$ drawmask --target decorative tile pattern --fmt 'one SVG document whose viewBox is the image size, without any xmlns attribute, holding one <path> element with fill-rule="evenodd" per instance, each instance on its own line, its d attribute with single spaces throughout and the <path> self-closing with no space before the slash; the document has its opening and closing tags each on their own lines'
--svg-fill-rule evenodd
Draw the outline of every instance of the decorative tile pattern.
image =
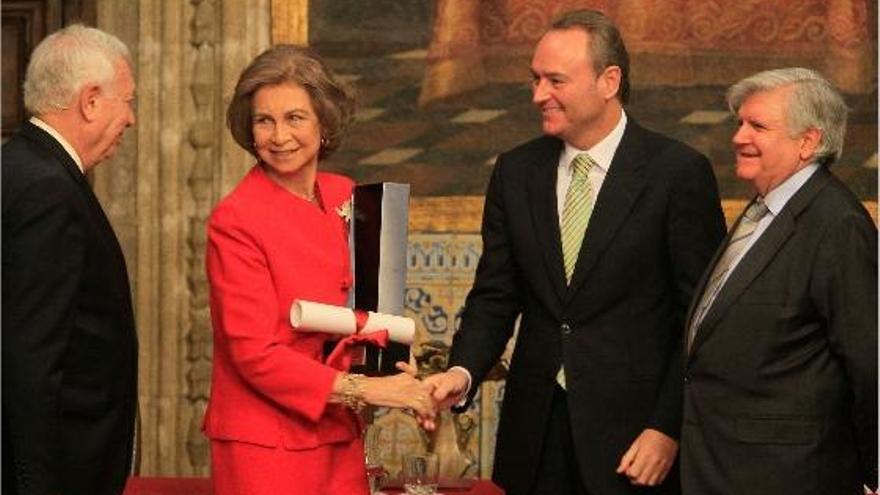
<svg viewBox="0 0 880 495">
<path fill-rule="evenodd" d="M 448 351 L 454 332 L 459 329 L 461 314 L 466 296 L 472 284 L 475 271 L 482 249 L 480 235 L 473 233 L 462 234 L 413 232 L 410 236 L 407 257 L 407 290 L 405 298 L 405 314 L 415 319 L 417 327 L 417 335 L 413 353 L 418 359 L 420 372 L 434 372 L 445 369 Z M 491 477 L 498 418 L 504 391 L 504 377 L 515 343 L 515 333 L 500 361 L 481 386 L 471 409 L 463 414 L 442 418 L 449 421 L 444 430 L 435 435 L 436 449 L 442 449 L 447 460 L 441 466 L 443 475 Z M 472 232 L 479 224 L 479 210 L 468 201 L 459 209 L 468 219 L 458 220 L 457 228 Z M 439 216 L 445 216 L 443 205 L 434 205 Z M 432 224 L 436 229 L 443 223 L 442 219 Z"/>
<path fill-rule="evenodd" d="M 405 298 L 405 314 L 415 319 L 417 326 L 417 337 L 413 353 L 418 357 L 420 371 L 433 372 L 445 369 L 448 350 L 454 333 L 459 327 L 461 313 L 466 295 L 470 288 L 481 251 L 481 240 L 478 234 L 417 233 L 410 233 L 407 257 L 407 290 Z M 441 415 L 441 425 L 435 437 L 435 448 L 442 451 L 441 474 L 448 476 L 491 476 L 492 457 L 494 453 L 494 437 L 499 407 L 494 403 L 487 403 L 482 397 L 497 397 L 498 382 L 488 380 L 483 385 L 471 409 L 462 415 Z M 466 208 L 472 215 L 480 212 Z"/>
<path fill-rule="evenodd" d="M 407 259 L 407 293 L 405 299 L 405 308 L 416 318 L 420 343 L 432 341 L 447 347 L 451 344 L 452 336 L 459 326 L 461 310 L 466 296 L 471 287 L 476 267 L 481 251 L 481 240 L 477 234 L 423 234 L 415 233 L 410 235 Z"/>
</svg>

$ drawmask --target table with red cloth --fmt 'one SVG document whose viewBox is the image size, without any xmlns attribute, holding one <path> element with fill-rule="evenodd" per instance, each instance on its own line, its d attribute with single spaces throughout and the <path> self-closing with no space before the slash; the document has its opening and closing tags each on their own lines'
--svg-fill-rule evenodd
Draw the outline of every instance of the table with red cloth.
<svg viewBox="0 0 880 495">
<path fill-rule="evenodd" d="M 142 477 L 133 477 L 128 481 L 124 495 L 212 495 L 210 479 L 206 478 L 178 478 Z M 439 493 L 445 495 L 503 495 L 504 491 L 494 485 L 490 480 L 465 480 L 457 479 L 445 480 L 441 479 Z M 392 480 L 388 483 L 388 487 L 381 490 L 388 495 L 397 495 L 403 493 L 401 484 Z"/>
</svg>

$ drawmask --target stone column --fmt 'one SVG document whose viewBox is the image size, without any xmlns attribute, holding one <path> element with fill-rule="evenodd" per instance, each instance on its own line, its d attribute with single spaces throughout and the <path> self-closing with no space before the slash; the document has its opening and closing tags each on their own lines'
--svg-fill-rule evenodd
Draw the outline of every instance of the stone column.
<svg viewBox="0 0 880 495">
<path fill-rule="evenodd" d="M 122 243 L 131 279 L 140 344 L 139 394 L 141 419 L 140 472 L 144 475 L 184 476 L 208 474 L 207 442 L 199 432 L 210 381 L 211 335 L 204 270 L 205 221 L 213 205 L 243 174 L 253 161 L 231 141 L 225 126 L 225 108 L 240 70 L 269 44 L 270 14 L 268 0 L 140 0 L 136 2 L 98 1 L 98 26 L 119 36 L 133 51 L 137 85 L 137 123 L 114 160 L 95 169 L 94 185 Z"/>
<path fill-rule="evenodd" d="M 186 178 L 185 196 L 188 204 L 183 225 L 185 234 L 187 306 L 182 320 L 184 346 L 183 403 L 178 412 L 182 425 L 175 438 L 186 453 L 186 461 L 177 466 L 197 475 L 207 475 L 209 471 L 208 444 L 201 432 L 202 419 L 209 394 L 212 350 L 212 333 L 208 303 L 208 287 L 204 267 L 206 240 L 206 222 L 214 205 L 245 173 L 253 162 L 229 137 L 225 124 L 225 111 L 240 72 L 254 56 L 269 45 L 269 7 L 267 1 L 219 0 L 190 0 L 193 6 L 187 40 L 190 63 L 186 65 L 188 78 L 185 92 L 191 109 L 185 117 L 186 155 L 182 168 Z"/>
</svg>

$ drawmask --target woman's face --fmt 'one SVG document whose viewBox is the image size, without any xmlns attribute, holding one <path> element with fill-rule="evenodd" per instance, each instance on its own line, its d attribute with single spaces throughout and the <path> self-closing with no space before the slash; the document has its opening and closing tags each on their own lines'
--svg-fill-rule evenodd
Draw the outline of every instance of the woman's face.
<svg viewBox="0 0 880 495">
<path fill-rule="evenodd" d="M 301 87 L 293 82 L 261 87 L 255 92 L 252 101 L 252 130 L 255 149 L 260 159 L 265 165 L 267 173 L 281 179 L 295 179 L 304 171 L 316 168 L 321 139 L 320 124 L 308 93 Z"/>
</svg>

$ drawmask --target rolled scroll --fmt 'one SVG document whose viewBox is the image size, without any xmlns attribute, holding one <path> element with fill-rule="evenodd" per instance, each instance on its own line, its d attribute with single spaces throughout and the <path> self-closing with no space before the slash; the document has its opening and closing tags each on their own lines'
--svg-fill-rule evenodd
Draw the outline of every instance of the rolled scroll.
<svg viewBox="0 0 880 495">
<path fill-rule="evenodd" d="M 357 333 L 369 333 L 381 330 L 387 330 L 391 341 L 407 345 L 412 345 L 415 331 L 415 323 L 411 318 L 372 312 L 364 312 L 348 308 L 301 300 L 295 300 L 290 309 L 290 321 L 295 330 L 301 331 L 322 332 L 345 336 Z"/>
</svg>

